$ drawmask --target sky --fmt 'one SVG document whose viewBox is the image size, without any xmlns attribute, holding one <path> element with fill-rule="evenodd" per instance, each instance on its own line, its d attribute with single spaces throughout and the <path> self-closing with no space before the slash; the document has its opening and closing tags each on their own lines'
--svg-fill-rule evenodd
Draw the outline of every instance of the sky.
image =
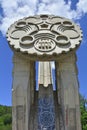
<svg viewBox="0 0 87 130">
<path fill-rule="evenodd" d="M 12 87 L 12 71 L 13 65 L 12 61 L 13 53 L 9 47 L 7 42 L 6 39 L 6 32 L 9 26 L 15 21 L 16 21 L 21 18 L 37 14 L 52 14 L 65 17 L 70 19 L 79 24 L 81 28 L 83 31 L 83 40 L 80 47 L 77 51 L 77 55 L 78 59 L 77 61 L 78 71 L 78 77 L 80 89 L 80 93 L 86 98 L 87 98 L 87 0 L 0 0 L 0 104 L 5 105 L 12 105 L 12 91 L 11 93 Z"/>
</svg>

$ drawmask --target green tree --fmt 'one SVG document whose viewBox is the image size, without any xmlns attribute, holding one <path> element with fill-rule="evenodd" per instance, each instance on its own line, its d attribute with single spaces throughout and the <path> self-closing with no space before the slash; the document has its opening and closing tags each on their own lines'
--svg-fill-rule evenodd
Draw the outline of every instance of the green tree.
<svg viewBox="0 0 87 130">
<path fill-rule="evenodd" d="M 87 130 L 87 100 L 84 96 L 80 95 L 80 106 L 81 114 L 81 118 L 82 130 Z"/>
<path fill-rule="evenodd" d="M 5 115 L 3 114 L 11 113 L 12 109 L 10 106 L 6 106 L 0 105 L 0 116 Z"/>
<path fill-rule="evenodd" d="M 0 105 L 0 130 L 12 130 L 12 107 L 10 106 L 6 106 Z"/>
<path fill-rule="evenodd" d="M 6 114 L 5 116 L 4 114 L 4 118 L 3 121 L 4 125 L 8 125 L 12 124 L 12 115 L 10 114 Z"/>
</svg>

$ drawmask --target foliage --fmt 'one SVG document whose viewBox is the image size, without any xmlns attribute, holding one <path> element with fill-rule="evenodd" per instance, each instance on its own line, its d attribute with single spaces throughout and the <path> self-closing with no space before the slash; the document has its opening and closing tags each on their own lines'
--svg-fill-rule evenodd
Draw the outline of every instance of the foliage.
<svg viewBox="0 0 87 130">
<path fill-rule="evenodd" d="M 4 115 L 3 121 L 4 125 L 10 125 L 12 122 L 12 115 L 11 114 L 8 114 Z"/>
<path fill-rule="evenodd" d="M 0 130 L 12 130 L 12 108 L 8 106 L 4 106 L 0 105 Z"/>
<path fill-rule="evenodd" d="M 0 105 L 0 116 L 4 115 L 5 114 L 13 112 L 12 111 L 12 110 L 11 106 L 6 106 Z"/>
<path fill-rule="evenodd" d="M 80 97 L 80 106 L 81 114 L 81 118 L 82 130 L 87 130 L 87 99 L 85 99 L 85 96 L 84 98 L 81 94 Z"/>
</svg>

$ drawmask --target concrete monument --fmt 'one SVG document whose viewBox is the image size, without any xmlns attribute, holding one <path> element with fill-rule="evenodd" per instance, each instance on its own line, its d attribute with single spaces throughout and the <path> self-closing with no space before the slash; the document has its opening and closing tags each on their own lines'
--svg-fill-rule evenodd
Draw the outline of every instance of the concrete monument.
<svg viewBox="0 0 87 130">
<path fill-rule="evenodd" d="M 81 43 L 82 37 L 82 32 L 79 26 L 70 20 L 65 18 L 52 15 L 36 15 L 21 19 L 17 21 L 8 28 L 7 35 L 7 39 L 11 48 L 14 52 L 13 61 L 14 64 L 13 73 L 12 102 L 12 115 L 13 119 L 12 124 L 12 130 L 81 130 L 80 114 L 79 95 L 79 88 L 78 81 L 77 77 L 78 73 L 76 65 L 76 51 Z M 55 76 L 56 90 L 53 90 L 53 76 L 51 72 L 51 61 L 54 61 L 55 65 Z M 38 83 L 39 87 L 37 92 L 36 88 L 36 67 L 34 62 L 39 61 Z"/>
</svg>

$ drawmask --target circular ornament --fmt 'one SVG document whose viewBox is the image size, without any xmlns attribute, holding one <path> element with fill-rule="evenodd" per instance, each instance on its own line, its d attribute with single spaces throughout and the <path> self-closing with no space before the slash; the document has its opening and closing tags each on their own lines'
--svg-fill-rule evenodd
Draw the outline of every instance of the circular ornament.
<svg viewBox="0 0 87 130">
<path fill-rule="evenodd" d="M 61 54 L 67 53 L 74 49 L 76 50 L 80 44 L 82 39 L 82 31 L 80 28 L 80 27 L 70 20 L 63 17 L 56 16 L 52 15 L 42 14 L 44 15 L 37 15 L 24 18 L 19 20 L 10 26 L 7 32 L 7 39 L 9 43 L 9 44 L 13 50 L 18 52 L 18 51 L 24 54 L 27 54 L 29 58 L 36 60 L 48 60 L 48 56 L 49 58 L 49 60 L 55 60 Z M 55 54 L 57 55 L 54 55 Z"/>
<path fill-rule="evenodd" d="M 66 27 L 70 28 L 74 27 L 73 23 L 69 21 L 63 21 L 63 25 Z"/>
<path fill-rule="evenodd" d="M 78 38 L 79 37 L 79 33 L 75 30 L 73 29 L 68 29 L 64 31 L 65 36 L 66 35 L 72 39 Z"/>
<path fill-rule="evenodd" d="M 69 38 L 65 36 L 60 36 L 62 35 L 58 36 L 57 35 L 56 40 L 58 45 L 63 46 L 69 45 L 70 41 L 69 43 Z"/>
<path fill-rule="evenodd" d="M 24 35 L 25 35 L 25 31 L 23 30 L 15 30 L 12 32 L 10 37 L 13 39 L 18 39 Z"/>
<path fill-rule="evenodd" d="M 32 45 L 34 38 L 32 36 L 28 35 L 21 37 L 20 40 L 20 45 L 24 46 L 25 47 Z"/>
<path fill-rule="evenodd" d="M 18 21 L 15 26 L 18 28 L 21 28 L 26 26 L 26 22 L 24 21 Z"/>
</svg>

